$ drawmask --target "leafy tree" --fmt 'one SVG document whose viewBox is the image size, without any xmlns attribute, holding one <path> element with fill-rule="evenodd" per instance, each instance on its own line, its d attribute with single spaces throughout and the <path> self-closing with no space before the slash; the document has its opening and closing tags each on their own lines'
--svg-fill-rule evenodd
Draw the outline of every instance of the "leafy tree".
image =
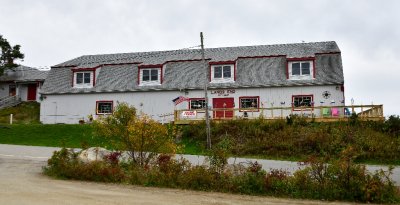
<svg viewBox="0 0 400 205">
<path fill-rule="evenodd" d="M 105 138 L 110 142 L 114 149 L 118 151 L 128 151 L 133 163 L 137 164 L 143 167 L 148 165 L 148 163 L 158 155 L 162 153 L 167 154 L 173 154 L 177 151 L 177 146 L 174 141 L 174 136 L 167 127 L 153 120 L 146 115 L 143 114 L 139 116 L 136 113 L 136 108 L 125 103 L 121 103 L 117 105 L 113 114 L 109 116 L 99 119 L 94 122 L 96 136 Z"/>
<path fill-rule="evenodd" d="M 21 46 L 19 45 L 11 46 L 9 42 L 1 35 L 0 36 L 0 48 L 1 52 L 0 61 L 0 76 L 3 75 L 4 71 L 7 69 L 12 69 L 18 67 L 18 66 L 19 65 L 15 64 L 15 60 L 20 59 L 21 61 L 24 57 L 24 54 L 20 52 L 20 50 Z"/>
</svg>

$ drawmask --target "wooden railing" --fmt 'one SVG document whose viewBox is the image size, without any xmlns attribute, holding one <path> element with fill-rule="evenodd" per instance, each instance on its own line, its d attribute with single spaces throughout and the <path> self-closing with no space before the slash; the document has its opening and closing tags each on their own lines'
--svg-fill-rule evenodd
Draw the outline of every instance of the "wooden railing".
<svg viewBox="0 0 400 205">
<path fill-rule="evenodd" d="M 14 106 L 17 105 L 21 102 L 19 98 L 16 96 L 5 96 L 7 97 L 0 98 L 0 109 L 1 109 Z"/>
<path fill-rule="evenodd" d="M 290 115 L 297 115 L 305 117 L 307 119 L 317 121 L 344 121 L 348 120 L 352 113 L 356 114 L 360 120 L 384 120 L 383 105 L 351 105 L 349 106 L 326 106 L 304 107 L 272 107 L 268 108 L 246 109 L 231 108 L 229 109 L 210 109 L 210 118 L 214 120 L 219 120 L 252 119 L 256 119 L 260 118 L 270 120 L 283 119 Z M 186 124 L 198 121 L 205 120 L 205 109 L 198 109 L 194 110 L 186 109 L 174 111 L 174 120 L 175 124 Z"/>
</svg>

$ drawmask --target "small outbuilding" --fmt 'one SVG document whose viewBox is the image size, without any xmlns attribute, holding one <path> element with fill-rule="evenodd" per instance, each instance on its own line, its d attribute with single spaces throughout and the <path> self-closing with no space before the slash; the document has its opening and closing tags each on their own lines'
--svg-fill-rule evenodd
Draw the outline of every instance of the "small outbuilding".
<svg viewBox="0 0 400 205">
<path fill-rule="evenodd" d="M 49 71 L 43 71 L 33 68 L 21 65 L 13 69 L 7 69 L 1 77 L 0 75 L 0 106 L 4 106 L 17 103 L 23 101 L 40 101 L 40 91 Z"/>
</svg>

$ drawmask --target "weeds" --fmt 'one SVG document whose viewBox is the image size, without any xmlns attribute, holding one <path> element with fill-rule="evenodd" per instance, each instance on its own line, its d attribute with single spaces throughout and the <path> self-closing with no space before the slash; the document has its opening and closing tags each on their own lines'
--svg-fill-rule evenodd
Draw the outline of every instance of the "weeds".
<svg viewBox="0 0 400 205">
<path fill-rule="evenodd" d="M 217 144 L 226 138 L 229 138 L 230 142 L 235 145 L 230 149 L 231 154 L 237 156 L 259 156 L 271 158 L 286 159 L 294 158 L 303 160 L 310 156 L 324 157 L 328 156 L 332 159 L 338 158 L 340 154 L 346 147 L 351 146 L 360 153 L 354 160 L 357 162 L 368 162 L 394 164 L 400 164 L 400 138 L 398 137 L 400 128 L 400 120 L 398 116 L 391 116 L 384 122 L 368 122 L 360 121 L 356 115 L 351 117 L 349 122 L 322 123 L 312 122 L 308 122 L 303 118 L 293 115 L 284 120 L 268 121 L 263 119 L 251 120 L 237 120 L 218 123 L 212 123 L 212 133 L 211 133 L 213 144 Z M 190 141 L 194 144 L 204 145 L 206 143 L 204 137 L 205 123 L 191 125 L 183 129 L 183 140 Z"/>
<path fill-rule="evenodd" d="M 291 174 L 283 170 L 275 170 L 265 171 L 257 162 L 251 163 L 247 166 L 239 165 L 229 165 L 216 172 L 214 165 L 192 165 L 184 159 L 174 159 L 169 155 L 160 155 L 144 167 L 134 163 L 115 163 L 115 158 L 119 153 L 113 153 L 105 157 L 106 160 L 87 163 L 83 163 L 78 160 L 75 153 L 66 149 L 56 152 L 48 162 L 48 166 L 44 168 L 44 173 L 53 176 L 66 179 L 74 179 L 107 182 L 116 182 L 140 185 L 210 191 L 237 193 L 255 195 L 263 195 L 326 200 L 340 200 L 370 203 L 400 203 L 399 193 L 390 178 L 393 167 L 386 171 L 381 170 L 374 173 L 368 173 L 364 166 L 355 164 L 353 159 L 357 156 L 357 152 L 350 146 L 340 153 L 340 158 L 328 164 L 325 158 L 312 157 L 305 163 L 306 167 Z"/>
</svg>

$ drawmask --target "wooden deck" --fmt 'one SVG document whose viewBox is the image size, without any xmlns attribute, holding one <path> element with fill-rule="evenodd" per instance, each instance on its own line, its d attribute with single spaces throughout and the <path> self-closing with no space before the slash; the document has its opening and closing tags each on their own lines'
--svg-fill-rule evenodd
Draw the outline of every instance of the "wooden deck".
<svg viewBox="0 0 400 205">
<path fill-rule="evenodd" d="M 383 105 L 352 105 L 348 106 L 325 106 L 303 107 L 298 107 L 294 108 L 290 107 L 273 107 L 269 108 L 247 109 L 245 110 L 236 108 L 232 109 L 209 109 L 210 116 L 213 121 L 219 121 L 243 119 L 256 119 L 273 120 L 284 119 L 290 115 L 294 115 L 303 116 L 307 121 L 325 122 L 348 121 L 353 113 L 357 114 L 359 120 L 368 121 L 381 121 L 385 120 L 383 113 Z M 205 120 L 205 109 L 201 110 L 193 110 L 186 109 L 182 110 L 174 110 L 174 124 L 188 124 L 198 122 Z M 226 115 L 224 114 L 220 117 L 215 116 L 216 111 L 221 116 L 220 112 L 227 113 L 227 116 L 232 116 L 232 112 L 234 117 L 223 117 Z"/>
</svg>

